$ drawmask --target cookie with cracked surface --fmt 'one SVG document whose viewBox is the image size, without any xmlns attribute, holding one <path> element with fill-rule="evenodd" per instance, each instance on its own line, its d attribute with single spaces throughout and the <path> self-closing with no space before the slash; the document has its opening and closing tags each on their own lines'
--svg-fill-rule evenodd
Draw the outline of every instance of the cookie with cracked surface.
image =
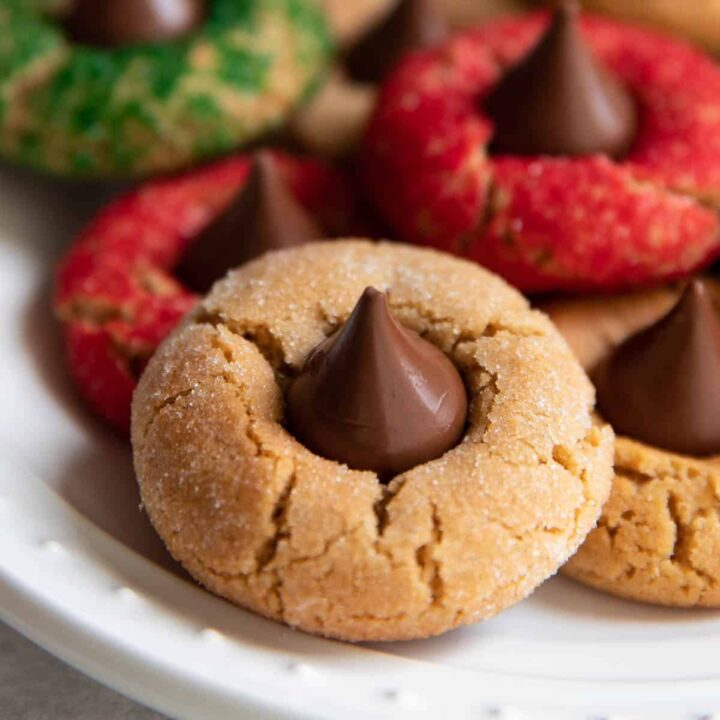
<svg viewBox="0 0 720 720">
<path fill-rule="evenodd" d="M 628 153 L 618 161 L 605 154 L 520 154 L 497 149 L 498 125 L 493 119 L 486 102 L 551 27 L 543 12 L 493 22 L 456 35 L 440 47 L 404 57 L 384 83 L 360 153 L 366 184 L 381 214 L 400 239 L 459 254 L 490 268 L 524 291 L 615 291 L 674 280 L 709 264 L 720 253 L 720 227 L 715 209 L 720 203 L 720 134 L 712 126 L 718 122 L 717 99 L 720 95 L 720 71 L 712 59 L 678 41 L 647 30 L 598 17 L 584 16 L 579 20 L 579 34 L 595 62 L 614 75 L 639 109 L 637 132 Z M 562 82 L 546 82 L 534 87 L 562 88 Z M 392 185 L 391 195 L 382 191 Z"/>
<path fill-rule="evenodd" d="M 277 127 L 313 88 L 329 60 L 333 47 L 322 11 L 301 0 L 168 0 L 161 3 L 133 0 L 79 1 L 72 5 L 51 0 L 0 0 L 0 156 L 54 174 L 76 176 L 138 176 L 165 172 L 231 151 Z M 187 26 L 172 27 L 172 21 L 185 18 Z M 71 8 L 68 16 L 61 13 L 65 7 Z"/>
<path fill-rule="evenodd" d="M 206 588 L 251 610 L 310 632 L 355 641 L 421 638 L 487 618 L 524 598 L 574 552 L 596 521 L 611 485 L 612 431 L 592 421 L 593 388 L 552 324 L 499 278 L 470 263 L 426 249 L 356 240 L 345 240 L 271 253 L 237 270 L 220 282 L 151 360 L 134 397 L 132 431 L 136 472 L 147 514 L 172 553 Z M 463 376 L 469 399 L 468 425 L 460 443 L 439 458 L 414 467 L 382 484 L 373 471 L 358 471 L 310 452 L 286 428 L 285 389 L 303 366 L 310 352 L 343 324 L 368 285 L 387 292 L 393 317 L 443 351 Z"/>
<path fill-rule="evenodd" d="M 716 457 L 696 458 L 677 454 L 619 435 L 616 439 L 615 472 L 612 491 L 598 524 L 578 551 L 563 568 L 563 573 L 590 586 L 629 599 L 671 606 L 720 606 L 720 520 L 720 465 Z M 573 301 L 554 301 L 543 306 L 590 374 L 629 337 L 665 316 L 677 302 L 682 290 L 678 285 L 608 298 L 584 298 Z M 720 283 L 706 279 L 706 284 L 717 305 L 720 300 Z"/>
</svg>

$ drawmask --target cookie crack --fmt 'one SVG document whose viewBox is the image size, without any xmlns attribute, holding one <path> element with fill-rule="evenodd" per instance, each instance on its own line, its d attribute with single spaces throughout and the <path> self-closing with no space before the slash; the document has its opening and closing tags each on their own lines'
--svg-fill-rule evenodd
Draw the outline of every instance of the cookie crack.
<svg viewBox="0 0 720 720">
<path fill-rule="evenodd" d="M 493 425 L 492 416 L 497 399 L 501 393 L 498 383 L 498 374 L 489 370 L 478 363 L 474 363 L 468 368 L 484 375 L 483 380 L 479 384 L 472 400 L 483 404 L 482 411 L 485 425 L 479 443 L 483 445 L 490 456 L 498 458 L 509 465 L 523 466 L 527 463 L 519 462 L 512 457 L 494 450 L 486 441 L 487 436 Z M 525 438 L 520 437 L 516 440 L 528 449 L 534 457 L 538 465 L 547 465 L 554 463 L 565 469 L 574 476 L 579 478 L 579 466 L 570 462 L 571 453 L 565 446 L 555 445 L 552 450 L 550 458 L 540 451 L 529 441 Z M 596 429 L 593 425 L 586 435 L 576 441 L 575 445 L 592 444 L 591 438 Z M 567 458 L 560 457 L 561 447 Z"/>
<path fill-rule="evenodd" d="M 456 321 L 452 317 L 440 315 L 429 310 L 414 303 L 405 301 L 401 302 L 395 301 L 393 297 L 392 287 L 389 291 L 390 306 L 394 310 L 409 313 L 424 321 L 428 327 L 422 329 L 426 332 L 434 325 L 455 325 Z M 466 339 L 472 339 L 476 336 L 472 335 Z"/>
<path fill-rule="evenodd" d="M 582 494 L 582 500 L 574 510 L 573 527 L 573 542 L 576 550 L 584 536 L 578 539 L 580 523 L 580 516 L 584 509 L 591 506 L 593 502 L 590 490 L 590 478 L 588 468 L 577 460 L 573 451 L 565 445 L 557 444 L 553 447 L 552 456 L 552 461 L 556 463 L 572 476 L 579 480 Z M 574 448 L 583 447 L 594 448 L 600 443 L 600 429 L 597 425 L 593 424 L 584 437 L 579 440 L 574 444 Z M 600 499 L 600 508 L 608 496 Z"/>
<path fill-rule="evenodd" d="M 261 573 L 269 567 L 272 575 L 271 586 L 269 592 L 276 600 L 280 617 L 284 618 L 286 613 L 282 589 L 284 581 L 281 569 L 275 563 L 281 542 L 285 540 L 289 542 L 291 532 L 288 520 L 290 509 L 291 497 L 296 485 L 296 474 L 294 469 L 287 483 L 276 502 L 271 518 L 274 525 L 274 533 L 261 548 L 264 555 L 260 554 L 256 559 L 258 566 L 257 572 Z"/>
<path fill-rule="evenodd" d="M 447 354 L 451 357 L 455 356 L 461 344 L 472 344 L 483 338 L 494 337 L 504 332 L 516 337 L 542 337 L 546 334 L 543 331 L 521 326 L 514 326 L 498 318 L 490 318 L 481 332 L 475 332 L 459 330 Z M 412 316 L 423 325 L 420 335 L 425 336 L 442 326 L 453 327 L 457 326 L 457 321 L 451 317 L 439 314 L 410 302 L 397 302 L 392 299 L 392 287 L 390 291 L 390 304 L 393 310 L 402 312 Z"/>
<path fill-rule="evenodd" d="M 291 496 L 296 486 L 296 472 L 293 470 L 285 485 L 282 489 L 275 502 L 270 516 L 270 520 L 274 528 L 273 532 L 256 551 L 255 561 L 256 572 L 262 572 L 275 562 L 281 541 L 290 537 L 288 522 Z"/>
<path fill-rule="evenodd" d="M 396 494 L 390 491 L 386 486 L 381 486 L 381 497 L 373 504 L 373 510 L 376 520 L 376 535 L 378 539 L 382 538 L 389 522 L 388 509 L 388 504 L 392 501 Z"/>
<path fill-rule="evenodd" d="M 688 541 L 690 529 L 698 515 L 692 516 L 687 524 L 682 519 L 679 504 L 681 500 L 675 492 L 668 492 L 667 508 L 670 519 L 674 526 L 675 534 L 672 550 L 669 555 L 669 560 L 674 564 L 685 570 L 689 570 L 704 580 L 712 587 L 716 585 L 717 579 L 702 569 L 696 566 L 689 552 L 685 550 Z"/>
<path fill-rule="evenodd" d="M 482 435 L 480 442 L 488 451 L 490 454 L 494 454 L 486 441 L 488 433 L 493 425 L 492 414 L 494 410 L 497 399 L 501 393 L 498 384 L 498 374 L 490 371 L 484 368 L 478 367 L 479 371 L 485 374 L 485 381 L 478 388 L 473 398 L 473 402 L 478 401 L 485 406 L 482 408 L 484 424 Z"/>
<path fill-rule="evenodd" d="M 221 329 L 235 336 L 243 339 L 253 344 L 269 364 L 278 379 L 286 379 L 294 375 L 294 370 L 286 360 L 281 340 L 275 336 L 266 323 L 254 323 L 240 322 L 224 317 L 219 313 L 212 313 L 203 308 L 194 319 L 194 324 L 212 326 L 217 332 Z"/>
<path fill-rule="evenodd" d="M 341 322 L 339 318 L 330 314 L 320 303 L 317 307 L 317 312 L 318 318 L 322 326 L 322 333 L 327 338 L 337 330 Z"/>
<path fill-rule="evenodd" d="M 431 503 L 431 529 L 429 541 L 416 550 L 415 557 L 420 577 L 428 588 L 430 608 L 444 608 L 445 585 L 442 573 L 442 565 L 435 555 L 435 551 L 442 542 L 443 536 L 442 520 L 436 503 Z"/>
<path fill-rule="evenodd" d="M 381 486 L 381 495 L 372 507 L 376 522 L 376 527 L 375 540 L 373 544 L 373 548 L 376 554 L 384 556 L 393 569 L 397 566 L 391 551 L 385 547 L 383 541 L 386 530 L 390 524 L 390 520 L 389 511 L 391 503 L 397 498 L 405 483 L 405 479 L 400 478 L 390 483 L 389 486 Z"/>
<path fill-rule="evenodd" d="M 285 618 L 285 610 L 282 592 L 283 579 L 280 568 L 276 567 L 276 560 L 282 541 L 290 539 L 291 533 L 289 522 L 291 499 L 298 479 L 294 465 L 284 485 L 276 499 L 270 517 L 273 528 L 272 534 L 264 540 L 255 553 L 255 567 L 254 574 L 270 573 L 272 577 L 271 587 L 267 595 L 272 595 L 276 601 L 280 617 Z M 238 381 L 239 380 L 227 370 L 217 376 L 235 390 L 241 398 L 247 420 L 244 428 L 247 438 L 256 448 L 256 454 L 274 458 L 277 463 L 278 459 L 273 453 L 264 453 L 262 439 L 255 429 L 257 420 L 251 410 L 251 405 L 247 400 L 247 387 Z M 223 343 L 217 327 L 215 327 L 216 336 L 212 339 L 214 346 L 221 351 L 228 366 L 236 361 L 232 348 Z"/>
<path fill-rule="evenodd" d="M 324 540 L 322 549 L 316 553 L 309 555 L 300 555 L 291 557 L 287 563 L 283 564 L 282 569 L 294 567 L 295 565 L 317 561 L 327 557 L 335 545 L 353 535 L 357 532 L 365 527 L 364 523 L 360 523 L 350 528 L 344 529 L 338 533 Z M 333 573 L 335 568 L 331 567 L 328 571 L 329 575 Z"/>
<path fill-rule="evenodd" d="M 652 475 L 627 467 L 623 467 L 622 465 L 616 464 L 616 474 L 617 474 L 639 486 L 650 482 L 656 478 Z"/>
<path fill-rule="evenodd" d="M 150 414 L 150 417 L 140 432 L 140 440 L 139 449 L 141 451 L 156 421 L 161 413 L 165 410 L 172 407 L 183 398 L 192 394 L 196 388 L 192 386 L 167 396 L 160 402 L 154 405 Z"/>
<path fill-rule="evenodd" d="M 677 493 L 669 491 L 666 499 L 667 518 L 672 523 L 674 531 L 673 545 L 669 552 L 661 554 L 654 549 L 635 544 L 633 551 L 645 556 L 650 562 L 655 563 L 667 560 L 682 571 L 690 571 L 705 581 L 712 588 L 718 584 L 718 578 L 711 575 L 694 563 L 690 554 L 685 549 L 690 537 L 690 530 L 694 522 L 700 513 L 693 515 L 687 522 L 683 521 L 680 508 L 681 498 Z M 630 468 L 619 467 L 615 470 L 617 475 L 639 486 L 659 479 L 659 477 Z M 623 523 L 622 518 L 617 524 L 613 525 L 606 520 L 601 519 L 599 526 L 603 527 L 610 539 L 611 545 L 615 552 L 615 538 Z M 639 527 L 649 527 L 648 523 L 633 517 L 626 519 L 629 524 Z"/>
<path fill-rule="evenodd" d="M 683 544 L 685 528 L 681 519 L 678 505 L 679 501 L 677 497 L 674 493 L 669 493 L 667 500 L 667 508 L 670 519 L 674 526 L 674 536 L 673 545 L 668 558 L 673 562 L 677 561 L 678 550 Z"/>
</svg>

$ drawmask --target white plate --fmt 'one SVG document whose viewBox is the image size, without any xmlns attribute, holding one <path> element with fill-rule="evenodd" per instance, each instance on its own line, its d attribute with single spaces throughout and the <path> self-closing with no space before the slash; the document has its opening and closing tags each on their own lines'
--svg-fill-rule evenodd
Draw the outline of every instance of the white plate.
<svg viewBox="0 0 720 720">
<path fill-rule="evenodd" d="M 720 709 L 720 612 L 673 611 L 627 603 L 590 591 L 558 577 L 545 584 L 531 599 L 491 621 L 432 640 L 381 646 L 352 646 L 311 637 L 253 616 L 200 590 L 175 567 L 139 510 L 128 447 L 88 416 L 77 401 L 66 379 L 57 332 L 49 311 L 51 265 L 70 235 L 107 194 L 108 190 L 49 181 L 0 167 L 0 598 L 0 614 L 35 641 L 106 684 L 179 718 L 396 718 L 581 718 L 618 717 L 679 719 L 707 716 Z"/>
</svg>

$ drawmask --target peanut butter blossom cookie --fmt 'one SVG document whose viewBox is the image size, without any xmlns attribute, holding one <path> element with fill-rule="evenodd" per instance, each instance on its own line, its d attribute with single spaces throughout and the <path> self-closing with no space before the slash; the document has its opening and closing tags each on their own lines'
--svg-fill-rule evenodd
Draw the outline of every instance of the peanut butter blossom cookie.
<svg viewBox="0 0 720 720">
<path fill-rule="evenodd" d="M 71 4 L 45 0 L 0 0 L 0 153 L 8 159 L 54 173 L 80 176 L 139 175 L 165 171 L 226 151 L 251 140 L 283 121 L 291 109 L 309 92 L 331 53 L 331 45 L 321 10 L 302 0 L 76 0 Z"/>
<path fill-rule="evenodd" d="M 720 317 L 717 304 L 720 294 L 716 282 L 695 280 L 683 288 L 667 288 L 624 296 L 552 303 L 546 308 L 591 374 L 597 388 L 599 413 L 614 426 L 617 437 L 613 491 L 596 528 L 564 570 L 568 575 L 597 588 L 638 600 L 677 606 L 720 606 L 720 366 Z"/>
<path fill-rule="evenodd" d="M 62 323 L 70 369 L 81 393 L 97 413 L 124 433 L 129 430 L 130 402 L 137 378 L 154 349 L 209 287 L 229 269 L 272 248 L 286 247 L 322 237 L 345 234 L 359 225 L 351 188 L 344 175 L 320 162 L 267 152 L 252 157 L 240 155 L 182 176 L 149 182 L 111 204 L 81 233 L 58 268 L 55 309 Z"/>
<path fill-rule="evenodd" d="M 707 47 L 709 51 L 716 53 L 720 50 L 720 0 L 696 0 L 692 2 L 677 2 L 677 0 L 581 0 L 585 8 L 648 26 L 656 26 L 678 36 L 686 37 Z"/>
<path fill-rule="evenodd" d="M 579 16 L 573 6 L 567 3 L 550 18 L 543 12 L 495 22 L 453 37 L 439 47 L 410 55 L 400 62 L 385 83 L 361 153 L 366 185 L 383 215 L 402 239 L 443 249 L 478 261 L 526 291 L 609 289 L 680 277 L 714 259 L 720 251 L 720 226 L 716 211 L 720 204 L 720 70 L 712 60 L 681 42 L 611 20 Z"/>
<path fill-rule="evenodd" d="M 132 434 L 136 470 L 145 509 L 172 554 L 208 589 L 255 612 L 313 633 L 357 641 L 420 638 L 490 617 L 526 596 L 572 554 L 596 521 L 612 479 L 612 433 L 592 420 L 594 394 L 589 381 L 551 323 L 499 278 L 472 264 L 429 250 L 387 243 L 343 240 L 271 252 L 230 273 L 157 351 L 143 375 L 134 398 Z"/>
</svg>

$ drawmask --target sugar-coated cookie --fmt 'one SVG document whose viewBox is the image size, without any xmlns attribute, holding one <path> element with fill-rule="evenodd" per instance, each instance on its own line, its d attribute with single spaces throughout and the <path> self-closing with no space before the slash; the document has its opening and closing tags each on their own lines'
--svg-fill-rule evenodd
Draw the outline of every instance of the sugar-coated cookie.
<svg viewBox="0 0 720 720">
<path fill-rule="evenodd" d="M 384 217 L 402 239 L 452 252 L 483 264 L 526 291 L 583 291 L 630 287 L 676 278 L 710 262 L 720 251 L 720 226 L 714 210 L 720 202 L 720 70 L 710 58 L 682 43 L 639 28 L 596 17 L 583 17 L 578 24 L 587 49 L 579 52 L 580 43 L 562 20 L 549 24 L 544 12 L 494 22 L 455 36 L 440 47 L 413 54 L 402 61 L 384 85 L 361 154 L 367 188 Z M 591 150 L 572 155 L 550 148 L 545 153 L 509 152 L 497 146 L 507 136 L 505 123 L 525 123 L 518 136 L 529 137 L 533 129 L 563 126 L 568 136 L 591 124 L 569 120 L 567 112 L 589 98 L 584 108 L 601 123 L 607 97 L 596 101 L 599 83 L 611 73 L 637 110 L 629 151 L 618 150 L 619 158 Z M 524 65 L 522 77 L 517 68 L 532 55 L 547 72 L 558 72 L 546 45 L 551 40 L 559 42 L 558 55 L 575 64 L 566 78 L 578 78 L 580 71 L 596 76 L 568 96 L 561 98 L 563 83 L 535 72 L 534 86 Z M 498 88 L 510 78 L 525 83 L 527 91 L 495 105 L 506 109 L 502 123 L 491 100 L 498 100 Z"/>
<path fill-rule="evenodd" d="M 595 588 L 635 600 L 672 606 L 720 606 L 720 464 L 716 456 L 695 457 L 666 450 L 619 433 L 616 439 L 615 477 L 610 498 L 604 508 L 597 527 L 563 569 L 565 574 Z M 670 287 L 607 298 L 600 297 L 547 303 L 544 307 L 587 370 L 593 374 L 622 343 L 642 329 L 651 326 L 668 313 L 678 301 L 683 288 Z M 705 281 L 716 302 L 720 299 L 720 286 L 714 281 Z M 659 391 L 669 397 L 669 387 Z M 675 371 L 684 372 L 679 363 Z M 631 402 L 626 396 L 621 402 Z"/>
<path fill-rule="evenodd" d="M 150 361 L 134 397 L 132 431 L 136 471 L 146 511 L 171 553 L 206 588 L 251 610 L 310 632 L 354 641 L 420 638 L 487 618 L 525 597 L 573 553 L 598 518 L 612 478 L 612 433 L 592 420 L 593 391 L 586 377 L 548 319 L 500 279 L 470 263 L 428 250 L 393 244 L 351 240 L 314 244 L 269 254 L 238 269 L 221 281 Z M 467 427 L 459 443 L 440 456 L 390 478 L 356 469 L 311 452 L 288 431 L 286 396 L 313 353 L 347 327 L 348 316 L 369 287 L 386 293 L 394 319 L 442 352 L 462 374 L 469 400 Z M 357 382 L 357 376 L 348 372 L 346 382 Z"/>
<path fill-rule="evenodd" d="M 200 5 L 197 15 L 182 35 L 168 34 L 160 21 L 153 25 L 149 9 L 159 3 L 134 0 L 103 0 L 104 15 L 96 13 L 101 4 L 90 0 L 77 1 L 79 17 L 58 15 L 58 3 L 0 0 L 0 156 L 56 174 L 83 176 L 133 176 L 168 171 L 232 149 L 279 125 L 311 88 L 329 59 L 332 45 L 322 12 L 303 0 L 166 0 L 156 13 L 167 21 L 182 11 L 170 6 Z M 106 19 L 115 17 L 116 25 L 105 27 Z M 145 32 L 148 26 L 157 28 L 157 36 Z"/>
</svg>

